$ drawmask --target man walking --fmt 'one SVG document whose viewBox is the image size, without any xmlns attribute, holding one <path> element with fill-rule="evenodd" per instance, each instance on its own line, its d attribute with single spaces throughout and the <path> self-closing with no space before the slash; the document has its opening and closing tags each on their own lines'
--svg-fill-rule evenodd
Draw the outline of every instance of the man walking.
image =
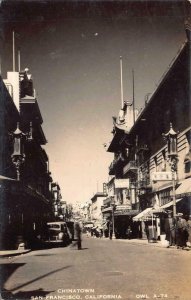
<svg viewBox="0 0 191 300">
<path fill-rule="evenodd" d="M 74 233 L 76 237 L 77 244 L 78 250 L 81 250 L 82 249 L 81 244 L 81 228 L 79 223 L 77 221 L 74 225 Z"/>
</svg>

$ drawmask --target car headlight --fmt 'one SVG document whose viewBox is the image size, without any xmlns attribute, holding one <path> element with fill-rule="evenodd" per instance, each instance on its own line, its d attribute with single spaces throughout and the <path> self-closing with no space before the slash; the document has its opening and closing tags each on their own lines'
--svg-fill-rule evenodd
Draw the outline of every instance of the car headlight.
<svg viewBox="0 0 191 300">
<path fill-rule="evenodd" d="M 63 238 L 63 233 L 61 232 L 58 234 L 58 238 L 61 239 Z"/>
</svg>

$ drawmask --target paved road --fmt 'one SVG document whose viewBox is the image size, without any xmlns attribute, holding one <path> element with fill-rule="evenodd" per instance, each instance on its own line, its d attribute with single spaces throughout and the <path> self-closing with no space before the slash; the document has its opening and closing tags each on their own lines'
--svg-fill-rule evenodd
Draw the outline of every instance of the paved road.
<svg viewBox="0 0 191 300">
<path fill-rule="evenodd" d="M 30 299 L 37 300 L 46 299 L 51 300 L 79 299 L 83 300 L 88 299 L 123 299 L 127 300 L 142 299 L 162 299 L 191 300 L 191 252 L 176 249 L 158 248 L 151 245 L 149 246 L 132 244 L 128 242 L 112 241 L 105 239 L 84 238 L 83 243 L 83 250 L 79 251 L 73 248 L 58 248 L 34 251 L 24 255 L 8 259 L 1 259 L 1 267 L 2 281 L 1 285 L 6 290 L 2 294 L 4 299 Z"/>
</svg>

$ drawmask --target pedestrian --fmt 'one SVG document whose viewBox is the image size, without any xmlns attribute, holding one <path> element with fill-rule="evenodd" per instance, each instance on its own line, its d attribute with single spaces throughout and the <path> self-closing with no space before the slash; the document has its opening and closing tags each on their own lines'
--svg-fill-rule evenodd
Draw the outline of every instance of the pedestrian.
<svg viewBox="0 0 191 300">
<path fill-rule="evenodd" d="M 109 223 L 109 238 L 112 239 L 113 229 L 113 225 L 111 221 Z"/>
<path fill-rule="evenodd" d="M 126 235 L 128 239 L 131 239 L 132 231 L 130 226 L 128 226 L 126 231 Z"/>
<path fill-rule="evenodd" d="M 166 236 L 166 240 L 169 241 L 169 246 L 174 246 L 175 244 L 176 227 L 176 223 L 174 218 L 172 217 L 172 213 L 170 210 L 168 213 L 168 217 L 165 218 L 165 224 L 164 224 Z"/>
<path fill-rule="evenodd" d="M 89 229 L 87 227 L 86 232 L 86 236 L 89 238 L 91 234 L 90 233 Z"/>
<path fill-rule="evenodd" d="M 187 223 L 182 213 L 178 213 L 177 215 L 176 228 L 176 235 L 177 249 L 182 248 L 183 250 L 186 246 L 187 236 Z"/>
<path fill-rule="evenodd" d="M 148 241 L 149 243 L 149 233 L 148 224 L 149 223 L 145 222 L 145 229 L 144 230 Z"/>
<path fill-rule="evenodd" d="M 78 251 L 79 250 L 83 249 L 82 248 L 81 241 L 81 228 L 79 223 L 77 221 L 74 225 L 74 233 L 76 242 L 75 245 L 77 244 Z"/>
<path fill-rule="evenodd" d="M 188 246 L 191 247 L 191 215 L 189 215 L 189 217 L 187 221 L 187 226 L 188 240 Z"/>
</svg>

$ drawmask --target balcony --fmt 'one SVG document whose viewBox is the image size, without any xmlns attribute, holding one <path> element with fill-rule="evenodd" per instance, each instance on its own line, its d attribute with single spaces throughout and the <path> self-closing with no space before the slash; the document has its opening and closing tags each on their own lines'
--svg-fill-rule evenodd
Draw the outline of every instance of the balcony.
<svg viewBox="0 0 191 300">
<path fill-rule="evenodd" d="M 129 161 L 127 165 L 123 168 L 123 173 L 124 175 L 132 172 L 133 173 L 137 173 L 138 168 L 137 165 L 136 161 Z"/>
<path fill-rule="evenodd" d="M 148 151 L 149 151 L 149 149 L 147 145 L 145 144 L 141 144 L 143 145 L 139 145 L 137 148 L 137 153 Z"/>
<path fill-rule="evenodd" d="M 105 207 L 111 204 L 111 202 L 112 204 L 114 200 L 114 196 L 111 196 L 103 200 L 103 203 L 104 207 Z"/>
<path fill-rule="evenodd" d="M 151 182 L 149 178 L 147 179 L 146 179 L 138 181 L 138 189 L 151 189 L 152 185 L 151 187 Z"/>
<path fill-rule="evenodd" d="M 114 161 L 110 164 L 109 169 L 109 175 L 115 175 L 115 165 Z"/>
<path fill-rule="evenodd" d="M 109 175 L 115 175 L 116 169 L 122 167 L 124 164 L 124 160 L 125 160 L 121 154 L 115 159 L 114 159 L 112 163 L 110 164 L 109 169 Z"/>
</svg>

